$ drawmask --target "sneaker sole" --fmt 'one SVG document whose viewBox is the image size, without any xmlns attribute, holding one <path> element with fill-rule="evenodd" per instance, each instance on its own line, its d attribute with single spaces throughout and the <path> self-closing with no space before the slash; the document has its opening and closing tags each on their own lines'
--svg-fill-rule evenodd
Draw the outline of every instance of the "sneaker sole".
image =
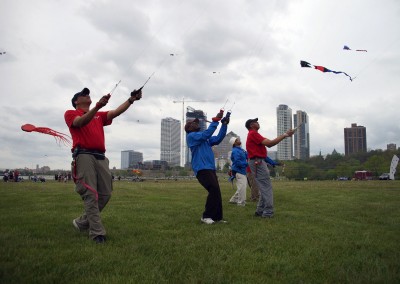
<svg viewBox="0 0 400 284">
<path fill-rule="evenodd" d="M 205 224 L 210 225 L 215 224 L 215 221 L 209 222 L 202 219 L 201 218 L 201 222 Z"/>
<path fill-rule="evenodd" d="M 75 220 L 73 220 L 72 223 L 75 229 L 80 232 L 81 231 Z"/>
</svg>

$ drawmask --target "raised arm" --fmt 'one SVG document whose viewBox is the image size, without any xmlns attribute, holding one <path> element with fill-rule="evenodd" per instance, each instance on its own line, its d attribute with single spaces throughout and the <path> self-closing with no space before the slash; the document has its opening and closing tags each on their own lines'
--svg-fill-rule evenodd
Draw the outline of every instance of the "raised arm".
<svg viewBox="0 0 400 284">
<path fill-rule="evenodd" d="M 110 120 L 111 120 L 123 113 L 134 103 L 134 101 L 140 100 L 142 97 L 142 91 L 140 88 L 139 90 L 135 90 L 132 92 L 130 97 L 127 101 L 123 102 L 120 106 L 113 110 L 110 110 L 107 115 L 107 119 Z"/>
</svg>

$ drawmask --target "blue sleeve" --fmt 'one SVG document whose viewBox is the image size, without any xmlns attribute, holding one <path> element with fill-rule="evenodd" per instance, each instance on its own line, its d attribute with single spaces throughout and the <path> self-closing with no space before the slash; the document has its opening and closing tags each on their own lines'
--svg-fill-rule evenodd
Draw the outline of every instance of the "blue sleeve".
<svg viewBox="0 0 400 284">
<path fill-rule="evenodd" d="M 218 125 L 218 122 L 212 122 L 209 126 L 205 131 L 193 132 L 189 133 L 187 137 L 187 141 L 188 147 L 197 146 L 195 145 L 201 144 L 201 142 L 208 140 L 212 135 L 215 131 Z"/>
<path fill-rule="evenodd" d="M 209 141 L 211 146 L 217 145 L 221 143 L 224 138 L 225 138 L 227 130 L 227 124 L 222 124 L 221 128 L 217 136 L 212 136 Z"/>
<path fill-rule="evenodd" d="M 274 166 L 278 165 L 278 163 L 267 156 L 265 160 L 265 162 L 269 164 L 274 167 Z"/>
</svg>

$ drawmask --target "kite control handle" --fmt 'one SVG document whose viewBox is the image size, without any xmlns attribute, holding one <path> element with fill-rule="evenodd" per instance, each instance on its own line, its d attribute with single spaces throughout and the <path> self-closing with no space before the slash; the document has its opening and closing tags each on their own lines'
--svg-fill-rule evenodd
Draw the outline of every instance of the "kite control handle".
<svg viewBox="0 0 400 284">
<path fill-rule="evenodd" d="M 137 90 L 132 91 L 131 93 L 131 97 L 134 97 L 136 101 L 137 100 L 140 100 L 142 97 L 142 89 L 144 86 L 144 85 Z"/>
<path fill-rule="evenodd" d="M 224 118 L 222 118 L 221 123 L 224 124 L 228 124 L 230 121 L 230 117 L 231 113 L 229 110 Z"/>
</svg>

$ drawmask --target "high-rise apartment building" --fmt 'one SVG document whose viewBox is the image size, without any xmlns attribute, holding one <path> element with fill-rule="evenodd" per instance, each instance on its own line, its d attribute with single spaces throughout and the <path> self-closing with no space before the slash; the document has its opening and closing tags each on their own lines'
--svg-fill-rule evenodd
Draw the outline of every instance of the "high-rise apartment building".
<svg viewBox="0 0 400 284">
<path fill-rule="evenodd" d="M 292 110 L 286 105 L 282 104 L 277 107 L 277 136 L 279 136 L 286 132 L 287 130 L 292 128 Z M 281 141 L 277 146 L 277 156 L 278 160 L 293 160 L 293 142 L 292 137 L 288 137 Z"/>
<path fill-rule="evenodd" d="M 232 150 L 232 145 L 229 144 L 229 140 L 233 137 L 239 137 L 237 134 L 231 131 L 229 132 L 228 132 L 220 144 L 213 146 L 213 151 L 216 159 L 229 159 L 228 155 Z"/>
<path fill-rule="evenodd" d="M 345 151 L 345 155 L 348 155 L 359 152 L 366 152 L 367 150 L 366 129 L 364 126 L 357 126 L 357 123 L 352 123 L 350 128 L 344 128 L 344 137 Z"/>
<path fill-rule="evenodd" d="M 294 140 L 294 156 L 298 159 L 305 160 L 310 157 L 310 142 L 309 125 L 309 121 L 307 113 L 298 109 L 293 116 L 294 127 L 297 127 L 297 130 L 293 136 Z"/>
<path fill-rule="evenodd" d="M 161 120 L 161 125 L 160 148 L 160 161 L 167 161 L 169 166 L 180 166 L 181 142 L 181 123 L 180 121 L 170 117 Z"/>
<path fill-rule="evenodd" d="M 125 150 L 121 151 L 121 169 L 137 168 L 143 161 L 143 153 L 134 151 L 132 150 Z"/>
</svg>

